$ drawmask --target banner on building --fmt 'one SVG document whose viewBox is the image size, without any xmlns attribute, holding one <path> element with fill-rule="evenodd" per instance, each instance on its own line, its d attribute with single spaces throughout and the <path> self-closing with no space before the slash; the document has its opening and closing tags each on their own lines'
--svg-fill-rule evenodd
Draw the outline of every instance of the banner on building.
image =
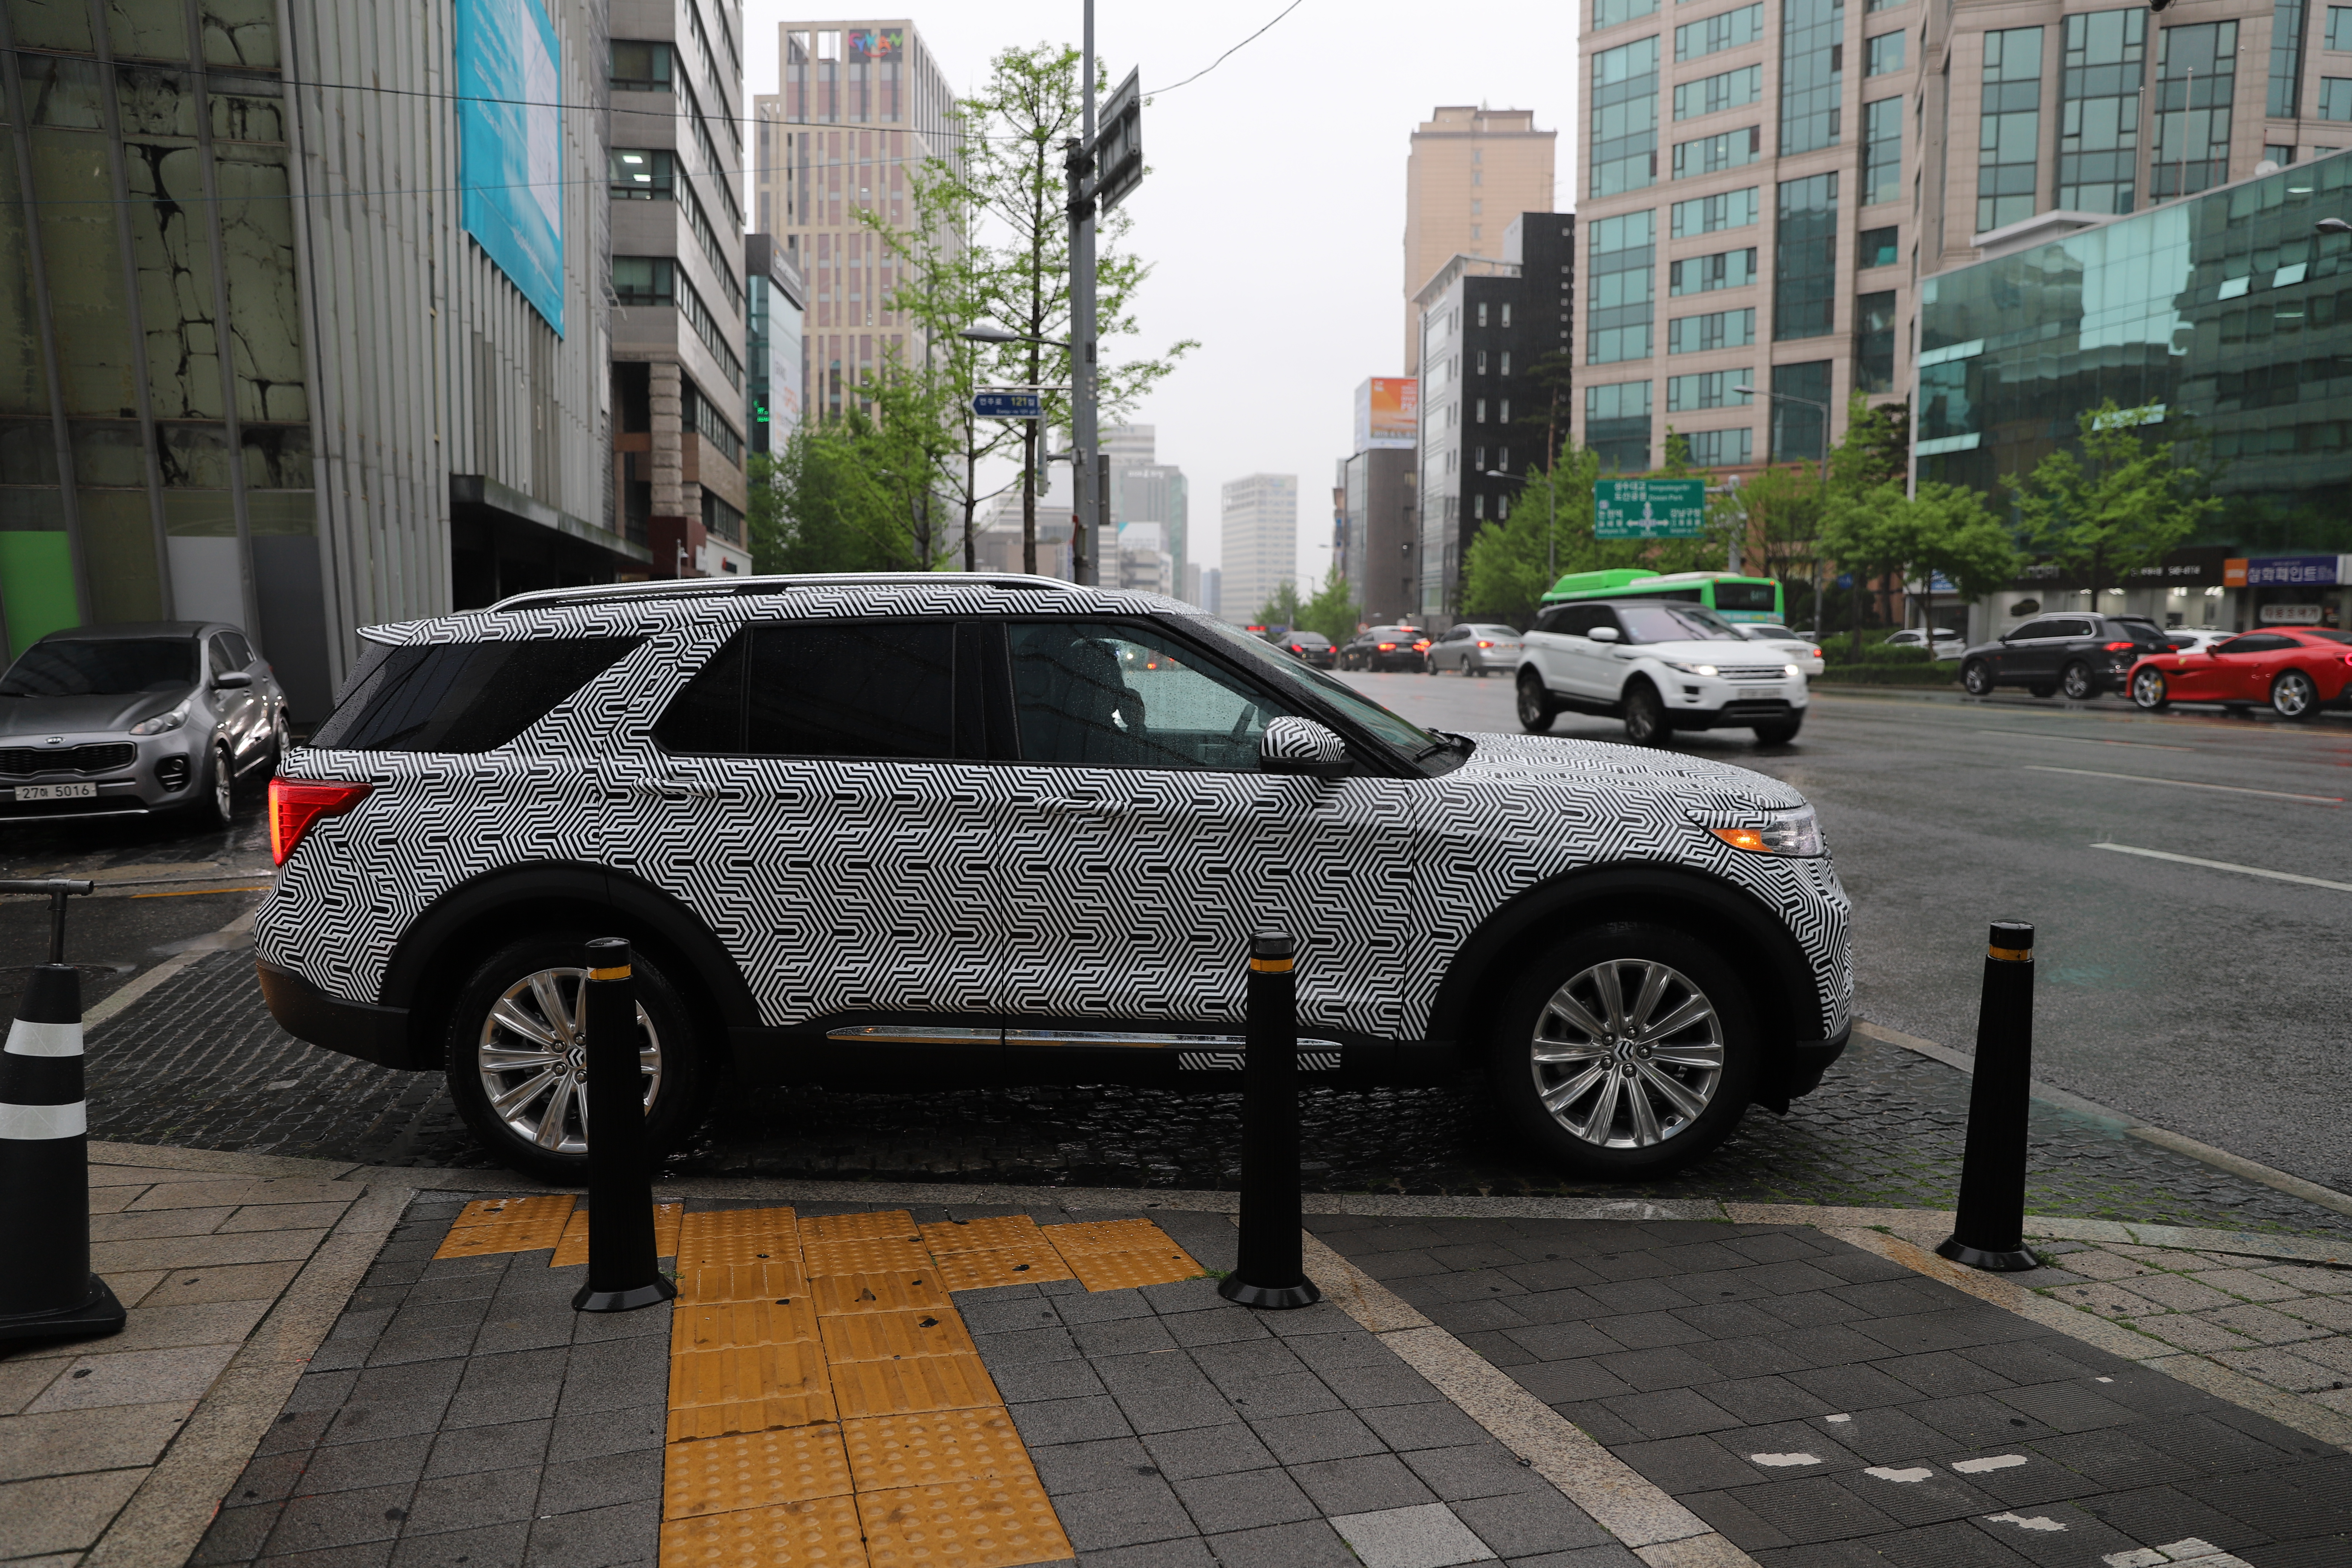
<svg viewBox="0 0 2352 1568">
<path fill-rule="evenodd" d="M 560 336 L 563 331 L 563 216 L 560 44 L 541 0 L 457 0 L 456 36 L 461 221 L 485 252 Z"/>
<path fill-rule="evenodd" d="M 1418 384 L 1415 378 L 1374 378 L 1363 382 L 1357 389 L 1355 413 L 1355 451 L 1381 448 L 1413 448 L 1417 442 Z"/>
</svg>

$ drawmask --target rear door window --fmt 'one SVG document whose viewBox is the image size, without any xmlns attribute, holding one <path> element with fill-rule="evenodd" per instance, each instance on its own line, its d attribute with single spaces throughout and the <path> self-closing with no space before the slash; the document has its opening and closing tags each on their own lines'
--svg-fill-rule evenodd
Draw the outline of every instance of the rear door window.
<svg viewBox="0 0 2352 1568">
<path fill-rule="evenodd" d="M 747 628 L 719 651 L 666 710 L 655 728 L 656 740 L 671 751 L 740 755 L 945 760 L 957 756 L 956 625 L 950 621 L 781 623 Z"/>
<path fill-rule="evenodd" d="M 636 636 L 403 646 L 393 649 L 361 679 L 315 734 L 311 745 L 322 749 L 464 753 L 482 752 L 505 744 L 643 642 Z"/>
<path fill-rule="evenodd" d="M 2012 640 L 2024 641 L 2066 635 L 2062 628 L 2062 623 L 2045 620 L 2030 621 L 2011 635 Z"/>
</svg>

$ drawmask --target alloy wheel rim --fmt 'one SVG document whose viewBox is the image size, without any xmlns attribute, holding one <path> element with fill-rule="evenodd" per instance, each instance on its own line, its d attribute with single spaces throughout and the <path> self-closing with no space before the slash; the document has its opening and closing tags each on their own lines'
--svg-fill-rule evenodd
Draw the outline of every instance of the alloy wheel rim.
<svg viewBox="0 0 2352 1568">
<path fill-rule="evenodd" d="M 1612 959 L 1585 969 L 1557 989 L 1539 1014 L 1530 1043 L 1530 1072 L 1538 1100 L 1556 1123 L 1580 1140 L 1600 1148 L 1653 1147 L 1689 1129 L 1714 1100 L 1723 1077 L 1725 1047 L 1720 1016 L 1706 994 L 1672 966 L 1646 959 Z"/>
<path fill-rule="evenodd" d="M 226 752 L 216 752 L 213 775 L 214 805 L 219 821 L 226 824 L 234 817 L 234 771 Z"/>
<path fill-rule="evenodd" d="M 2308 705 L 2311 695 L 2307 679 L 2293 673 L 2280 679 L 2274 697 L 2274 703 L 2282 713 L 2299 715 Z"/>
<path fill-rule="evenodd" d="M 2162 678 L 2153 672 L 2144 672 L 2135 679 L 2134 697 L 2140 706 L 2152 707 L 2161 700 L 2163 690 Z"/>
<path fill-rule="evenodd" d="M 538 971 L 509 984 L 489 1009 L 478 1036 L 477 1068 L 490 1110 L 518 1140 L 551 1152 L 576 1154 L 588 1151 L 585 1042 L 581 1016 L 581 994 L 588 973 L 584 968 L 562 967 Z M 658 1094 L 662 1077 L 662 1047 L 656 1029 L 642 1003 L 636 1007 L 640 1068 L 645 1078 L 645 1102 L 649 1110 Z"/>
<path fill-rule="evenodd" d="M 2090 694 L 2091 683 L 2087 672 L 2078 667 L 2070 667 L 2065 675 L 2063 686 L 2065 693 L 2070 699 L 2079 700 Z"/>
</svg>

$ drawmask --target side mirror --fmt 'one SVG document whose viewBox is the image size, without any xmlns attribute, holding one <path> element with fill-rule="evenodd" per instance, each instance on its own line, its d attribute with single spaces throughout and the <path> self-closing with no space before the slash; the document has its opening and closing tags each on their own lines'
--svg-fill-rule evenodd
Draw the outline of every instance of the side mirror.
<svg viewBox="0 0 2352 1568">
<path fill-rule="evenodd" d="M 215 689 L 249 689 L 253 684 L 252 677 L 245 671 L 227 671 L 215 676 L 211 684 Z"/>
<path fill-rule="evenodd" d="M 1319 722 L 1297 717 L 1281 717 L 1269 722 L 1260 744 L 1261 769 L 1266 773 L 1328 779 L 1343 776 L 1351 769 L 1342 737 Z"/>
<path fill-rule="evenodd" d="M 1603 643 L 1615 643 L 1621 640 L 1622 635 L 1621 630 L 1614 626 L 1603 625 L 1591 627 L 1585 635 L 1591 640 Z"/>
</svg>

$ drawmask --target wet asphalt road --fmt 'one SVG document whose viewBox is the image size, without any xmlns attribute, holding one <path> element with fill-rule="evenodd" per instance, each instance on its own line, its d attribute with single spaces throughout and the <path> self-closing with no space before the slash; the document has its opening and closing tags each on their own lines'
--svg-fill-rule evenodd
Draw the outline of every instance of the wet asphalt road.
<svg viewBox="0 0 2352 1568">
<path fill-rule="evenodd" d="M 2084 706 L 2006 694 L 1983 701 L 1950 696 L 1822 693 L 1793 744 L 1760 750 L 1745 730 L 1675 735 L 1675 749 L 1757 769 L 1797 784 L 1815 804 L 1856 910 L 1857 1013 L 1870 1022 L 1970 1051 L 1987 922 L 2019 918 L 2038 927 L 2037 1076 L 2108 1106 L 2338 1189 L 2352 1187 L 2352 1129 L 2345 1116 L 2352 1056 L 2352 715 L 2328 715 L 2305 725 L 2190 710 L 2143 716 L 2112 697 Z M 1343 678 L 1417 721 L 1455 731 L 1517 731 L 1506 680 L 1351 674 Z M 2341 883 L 2323 888 L 2095 847 L 2112 844 Z M 1622 739 L 1615 721 L 1562 714 L 1553 734 Z"/>
<path fill-rule="evenodd" d="M 2016 697 L 1975 700 L 1823 693 L 1794 744 L 1761 752 L 1744 731 L 1676 736 L 1675 747 L 1783 776 L 1815 800 L 1857 910 L 1859 1014 L 1874 1023 L 1969 1049 L 1986 921 L 2025 918 L 2040 928 L 2039 1076 L 2104 1103 L 2337 1188 L 2352 1187 L 2352 1139 L 2341 1115 L 2352 918 L 2352 840 L 2341 799 L 2352 791 L 2352 720 L 2336 715 L 2306 726 L 2192 714 L 2141 717 L 2113 700 L 2080 708 Z M 1123 1092 L 1008 1090 L 946 1105 L 947 1097 L 834 1096 L 810 1090 L 730 1107 L 691 1155 L 696 1167 L 772 1173 L 929 1172 L 1049 1181 L 1213 1182 L 1226 1110 L 1132 1104 Z M 210 961 L 201 1006 L 173 1002 L 179 980 L 133 1012 L 150 1067 L 120 1084 L 111 1135 L 378 1160 L 472 1163 L 433 1079 L 392 1073 L 348 1082 L 343 1063 L 278 1036 L 252 993 L 247 959 Z M 84 979 L 89 1001 L 217 931 L 257 903 L 269 864 L 257 803 L 228 834 L 179 835 L 163 824 L 0 829 L 0 876 L 93 875 L 106 885 L 72 907 L 70 957 L 118 967 Z M 1541 1178 L 1494 1149 L 1476 1108 L 1442 1090 L 1383 1102 L 1349 1096 L 1323 1110 L 1332 1186 L 1512 1187 Z M 1903 1105 L 1948 1113 L 1958 1088 L 1856 1057 L 1843 1100 L 1819 1098 L 1814 1153 L 1831 1162 L 1849 1139 L 1893 1144 L 1916 1135 Z M 1516 730 L 1505 681 L 1354 674 L 1345 678 L 1420 721 L 1462 731 Z M 0 965 L 38 962 L 46 916 L 34 900 L 0 899 Z M 1923 1202 L 1944 1176 L 1899 1177 L 1890 1165 L 1801 1184 L 1856 1201 L 1881 1187 Z M 2347 884 L 2339 890 L 2093 848 L 2111 842 Z M 1759 1146 L 1734 1157 L 1761 1172 L 1788 1169 L 1795 1150 Z M 1612 740 L 1613 723 L 1563 714 L 1553 732 Z M 167 1067 L 166 1042 L 191 1051 L 184 1077 Z M 0 1002 L 21 978 L 0 971 Z"/>
</svg>

